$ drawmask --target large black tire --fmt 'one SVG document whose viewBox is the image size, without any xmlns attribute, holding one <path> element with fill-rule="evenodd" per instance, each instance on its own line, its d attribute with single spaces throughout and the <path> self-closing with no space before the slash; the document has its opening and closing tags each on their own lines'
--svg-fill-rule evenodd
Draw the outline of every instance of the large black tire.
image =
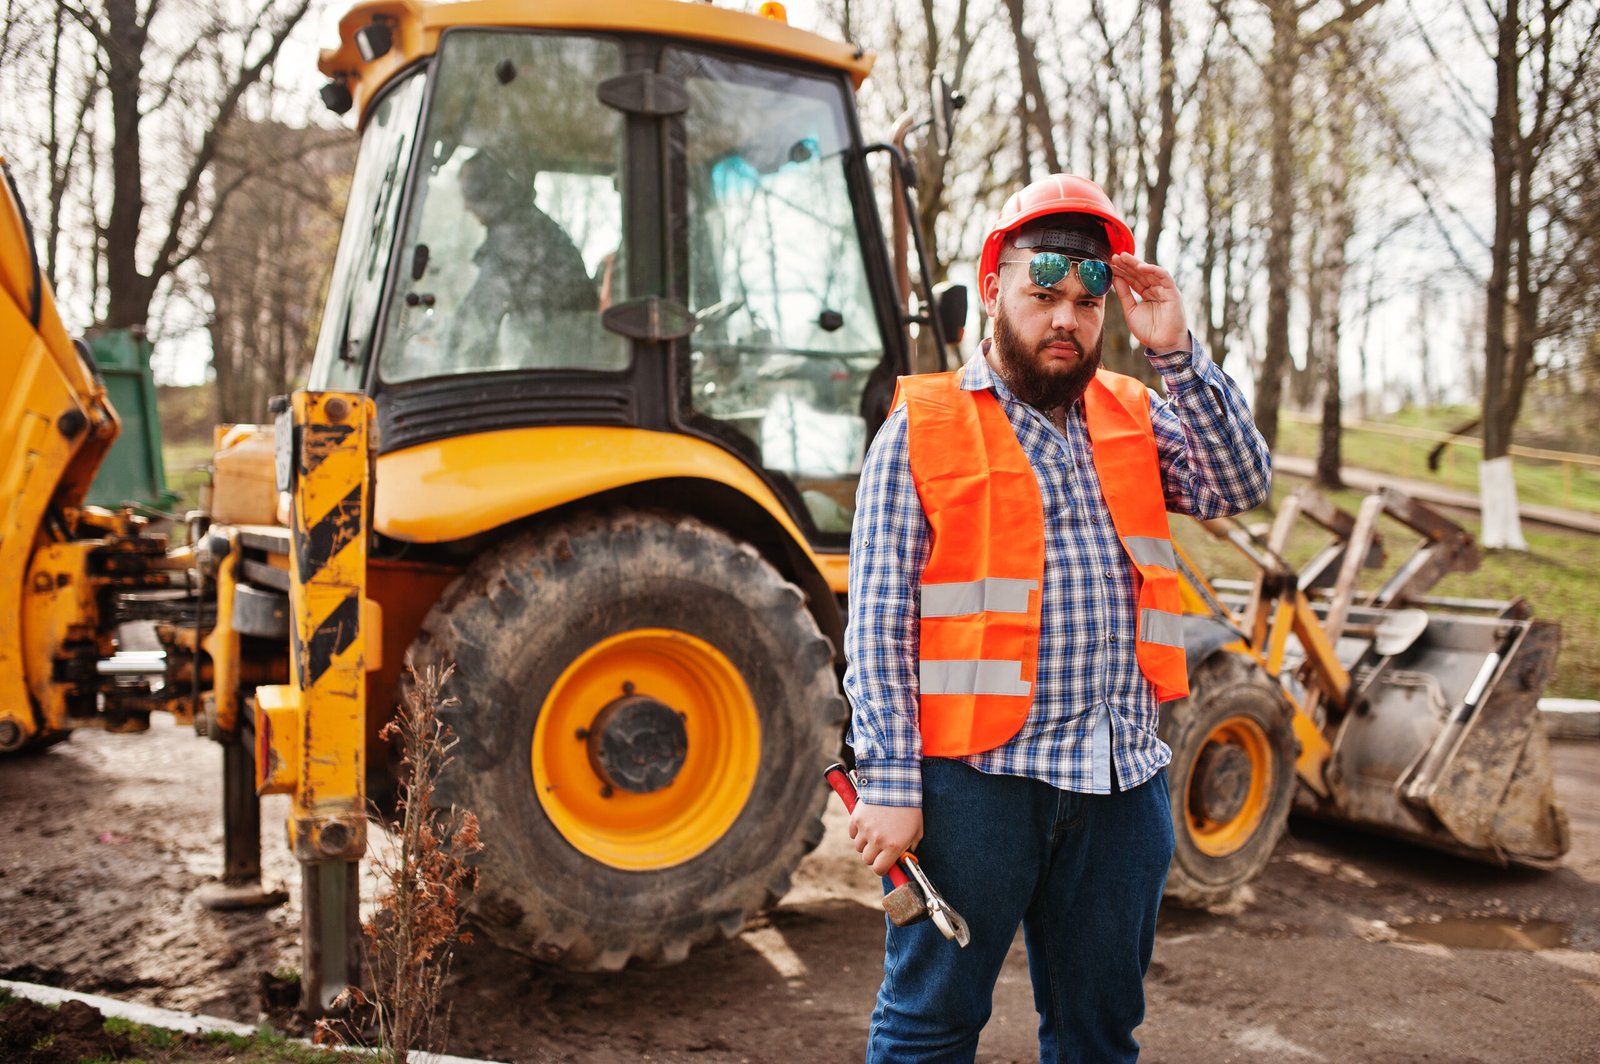
<svg viewBox="0 0 1600 1064">
<path fill-rule="evenodd" d="M 1241 654 L 1221 650 L 1210 655 L 1190 677 L 1191 694 L 1162 708 L 1160 736 L 1173 750 L 1168 775 L 1176 843 L 1164 898 L 1185 906 L 1204 907 L 1228 903 L 1266 866 L 1286 827 L 1296 782 L 1295 765 L 1299 747 L 1292 728 L 1292 706 L 1264 670 Z"/>
<path fill-rule="evenodd" d="M 412 650 L 415 664 L 454 662 L 458 669 L 446 692 L 461 703 L 447 715 L 460 741 L 435 796 L 478 815 L 483 843 L 474 908 L 477 925 L 496 943 L 569 968 L 612 971 L 635 959 L 650 964 L 676 963 L 698 944 L 737 933 L 752 915 L 786 893 L 794 866 L 820 841 L 825 790 L 820 770 L 836 753 L 846 712 L 832 663 L 832 651 L 797 590 L 753 549 L 692 518 L 626 512 L 580 517 L 548 530 L 514 537 L 477 561 L 432 609 Z M 644 704 L 633 724 L 603 723 L 596 711 Z M 617 740 L 608 760 L 596 760 L 595 734 Z M 625 834 L 659 832 L 662 855 Z M 654 813 L 654 804 L 681 801 L 693 812 Z M 597 675 L 608 684 L 604 696 L 582 686 Z M 674 669 L 705 680 L 677 688 Z"/>
</svg>

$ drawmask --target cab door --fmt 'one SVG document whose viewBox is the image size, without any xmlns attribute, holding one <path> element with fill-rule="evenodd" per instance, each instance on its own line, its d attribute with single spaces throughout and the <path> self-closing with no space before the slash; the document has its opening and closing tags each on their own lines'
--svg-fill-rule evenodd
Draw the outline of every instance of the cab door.
<svg viewBox="0 0 1600 1064">
<path fill-rule="evenodd" d="M 672 44 L 663 50 L 661 72 L 683 89 L 688 105 L 673 123 L 671 207 L 684 223 L 672 233 L 675 270 L 670 286 L 695 313 L 694 330 L 674 346 L 676 418 L 684 430 L 716 440 L 763 472 L 818 550 L 842 550 L 847 544 L 861 462 L 871 436 L 886 414 L 896 375 L 907 371 L 904 352 L 888 340 L 897 336 L 884 246 L 871 198 L 846 80 L 842 76 Z"/>
</svg>

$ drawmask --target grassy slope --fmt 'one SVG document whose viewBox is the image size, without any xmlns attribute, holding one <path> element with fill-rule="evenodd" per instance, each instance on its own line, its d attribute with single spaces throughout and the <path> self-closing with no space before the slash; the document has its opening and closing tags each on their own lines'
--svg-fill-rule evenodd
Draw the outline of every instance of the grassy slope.
<svg viewBox="0 0 1600 1064">
<path fill-rule="evenodd" d="M 1348 428 L 1342 433 L 1341 454 L 1345 466 L 1386 471 L 1403 478 L 1430 481 L 1447 488 L 1477 493 L 1481 447 L 1465 442 L 1450 445 L 1442 454 L 1438 472 L 1428 470 L 1427 455 L 1436 445 L 1430 441 L 1405 439 L 1370 431 Z M 1514 464 L 1519 499 L 1523 502 L 1600 513 L 1600 467 L 1569 465 L 1518 457 Z M 1313 458 L 1317 454 L 1319 425 L 1286 419 L 1281 420 L 1279 447 L 1284 454 Z M 1397 425 L 1447 432 L 1459 426 L 1469 415 L 1459 409 L 1411 413 L 1395 419 Z"/>
</svg>

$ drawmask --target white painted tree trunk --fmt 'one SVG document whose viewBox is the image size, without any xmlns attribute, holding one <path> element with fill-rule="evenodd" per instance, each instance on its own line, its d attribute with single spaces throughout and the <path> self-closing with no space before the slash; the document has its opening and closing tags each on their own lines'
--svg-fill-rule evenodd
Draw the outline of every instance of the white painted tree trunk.
<svg viewBox="0 0 1600 1064">
<path fill-rule="evenodd" d="M 1480 542 L 1483 547 L 1528 551 L 1528 545 L 1522 534 L 1519 510 L 1511 456 L 1504 456 L 1480 463 L 1480 499 L 1482 519 Z"/>
</svg>

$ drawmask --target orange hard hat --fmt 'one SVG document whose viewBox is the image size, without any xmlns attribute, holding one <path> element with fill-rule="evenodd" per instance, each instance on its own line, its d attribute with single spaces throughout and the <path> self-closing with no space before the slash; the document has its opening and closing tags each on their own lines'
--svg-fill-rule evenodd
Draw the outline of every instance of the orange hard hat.
<svg viewBox="0 0 1600 1064">
<path fill-rule="evenodd" d="M 1035 219 L 1054 214 L 1071 213 L 1091 215 L 1103 220 L 1112 253 L 1135 253 L 1135 242 L 1130 228 L 1117 213 L 1103 190 L 1092 180 L 1073 174 L 1054 174 L 1034 182 L 1008 198 L 985 239 L 980 260 L 979 281 L 981 286 L 988 274 L 997 272 L 1001 246 L 1007 234 Z"/>
</svg>

